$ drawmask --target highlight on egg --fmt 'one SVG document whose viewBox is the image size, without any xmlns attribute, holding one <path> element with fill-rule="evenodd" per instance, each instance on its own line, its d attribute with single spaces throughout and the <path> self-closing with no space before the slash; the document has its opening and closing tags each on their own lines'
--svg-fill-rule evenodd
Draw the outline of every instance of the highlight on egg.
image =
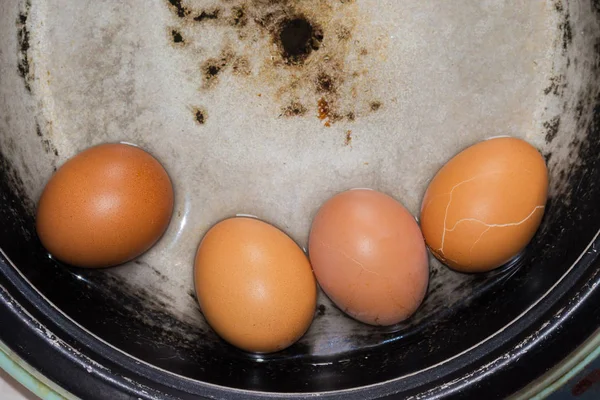
<svg viewBox="0 0 600 400">
<path fill-rule="evenodd" d="M 547 199 L 548 185 L 548 172 L 544 159 L 537 149 L 521 139 L 506 137 L 499 137 L 480 142 L 462 151 L 444 165 L 430 182 L 423 199 L 420 217 L 421 228 L 427 245 L 436 258 L 456 270 L 463 272 L 486 272 L 504 265 L 520 253 L 532 239 L 542 220 Z"/>
<path fill-rule="evenodd" d="M 132 260 L 146 251 L 156 243 L 168 227 L 173 210 L 174 200 L 173 188 L 169 176 L 159 161 L 141 148 L 127 144 L 102 144 L 85 150 L 64 163 L 49 180 L 42 193 L 37 206 L 36 229 L 42 243 L 52 256 L 64 262 L 75 266 L 93 268 L 114 266 Z"/>
<path fill-rule="evenodd" d="M 300 247 L 286 234 L 272 225 L 254 218 L 236 217 L 227 219 L 215 225 L 206 233 L 197 250 L 194 271 L 194 281 L 199 305 L 208 323 L 224 340 L 245 351 L 259 353 L 277 352 L 290 346 L 302 337 L 311 324 L 316 309 L 317 285 L 307 257 Z"/>
<path fill-rule="evenodd" d="M 413 216 L 396 200 L 380 192 L 364 189 L 357 189 L 340 193 L 329 200 L 321 207 L 313 221 L 309 238 L 309 256 L 317 279 L 322 289 L 338 307 L 351 317 L 367 324 L 383 326 L 392 325 L 406 320 L 418 309 L 424 298 L 428 287 L 429 271 L 427 252 L 420 230 Z"/>
</svg>

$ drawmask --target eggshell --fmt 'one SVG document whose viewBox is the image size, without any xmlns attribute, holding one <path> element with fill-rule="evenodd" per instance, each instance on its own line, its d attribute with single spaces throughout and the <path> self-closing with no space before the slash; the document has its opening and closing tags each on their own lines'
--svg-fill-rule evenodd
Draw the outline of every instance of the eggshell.
<svg viewBox="0 0 600 400">
<path fill-rule="evenodd" d="M 267 353 L 282 350 L 296 342 L 308 329 L 314 316 L 317 295 L 316 282 L 306 255 L 286 234 L 269 224 L 253 218 L 239 217 L 225 220 L 212 227 L 204 237 L 198 249 L 195 262 L 195 285 L 200 306 L 207 321 L 220 336 L 231 344 L 249 352 Z"/>
<path fill-rule="evenodd" d="M 142 149 L 127 144 L 103 144 L 86 150 L 67 161 L 52 177 L 47 184 L 38 202 L 36 228 L 41 242 L 54 257 L 67 263 L 82 267 L 107 267 L 123 263 L 138 256 L 150 248 L 161 236 L 167 228 L 172 214 L 174 197 L 171 182 L 166 171 L 156 159 Z"/>
<path fill-rule="evenodd" d="M 457 155 L 442 167 L 430 183 L 423 200 L 420 220 L 422 229 L 427 245 L 437 258 L 456 270 L 467 272 L 482 272 L 491 270 L 505 264 L 523 250 L 534 235 L 543 217 L 548 192 L 548 174 L 544 159 L 536 149 L 523 140 L 505 137 L 487 140 L 471 146 Z"/>
<path fill-rule="evenodd" d="M 317 279 L 322 288 L 335 304 L 352 317 L 367 324 L 378 325 L 391 325 L 403 321 L 415 312 L 425 297 L 429 275 L 426 248 L 419 228 L 413 216 L 398 202 L 385 194 L 370 190 L 358 189 L 344 192 L 333 197 L 323 205 L 314 219 L 309 238 L 309 255 Z"/>
</svg>

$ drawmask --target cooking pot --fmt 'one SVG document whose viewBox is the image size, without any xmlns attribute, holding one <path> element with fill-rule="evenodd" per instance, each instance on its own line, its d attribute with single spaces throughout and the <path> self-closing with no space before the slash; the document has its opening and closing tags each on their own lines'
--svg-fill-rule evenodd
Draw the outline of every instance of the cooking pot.
<svg viewBox="0 0 600 400">
<path fill-rule="evenodd" d="M 0 338 L 4 350 L 66 391 L 85 399 L 299 398 L 356 399 L 395 398 L 505 398 L 525 389 L 591 340 L 600 326 L 600 262 L 598 258 L 600 218 L 600 2 L 593 0 L 434 1 L 168 0 L 115 2 L 107 0 L 4 0 L 0 6 Z M 549 199 L 541 227 L 525 251 L 507 265 L 487 274 L 460 274 L 430 259 L 430 282 L 425 302 L 411 319 L 391 327 L 371 327 L 349 319 L 321 292 L 312 327 L 298 343 L 279 353 L 259 355 L 244 353 L 221 340 L 207 325 L 197 305 L 192 280 L 193 254 L 204 232 L 217 221 L 241 213 L 252 214 L 285 230 L 300 246 L 305 246 L 311 221 L 320 204 L 334 194 L 352 187 L 370 187 L 397 198 L 416 216 L 429 179 L 455 153 L 483 139 L 500 135 L 516 136 L 528 141 L 543 153 L 550 173 Z M 66 266 L 46 253 L 35 233 L 35 205 L 46 182 L 63 162 L 86 147 L 105 142 L 128 142 L 150 151 L 165 166 L 175 184 L 175 210 L 170 226 L 156 246 L 134 261 L 111 269 L 93 270 Z"/>
</svg>

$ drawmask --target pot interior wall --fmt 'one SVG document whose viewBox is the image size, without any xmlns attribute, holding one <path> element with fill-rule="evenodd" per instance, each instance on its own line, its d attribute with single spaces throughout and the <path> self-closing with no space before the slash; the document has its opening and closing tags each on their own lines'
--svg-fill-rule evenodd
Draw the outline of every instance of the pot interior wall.
<svg viewBox="0 0 600 400">
<path fill-rule="evenodd" d="M 132 1 L 120 5 L 109 1 L 8 0 L 0 8 L 0 249 L 49 301 L 84 328 L 124 352 L 157 367 L 188 378 L 236 388 L 288 392 L 335 390 L 367 385 L 414 374 L 470 349 L 499 331 L 548 293 L 592 240 L 600 223 L 598 103 L 600 75 L 600 9 L 596 1 L 538 1 L 453 2 L 307 1 Z M 206 324 L 196 304 L 191 278 L 194 251 L 204 232 L 215 222 L 238 213 L 250 213 L 277 225 L 305 247 L 310 222 L 319 205 L 333 194 L 350 187 L 370 187 L 393 195 L 416 215 L 429 178 L 457 151 L 496 134 L 523 137 L 542 151 L 551 173 L 551 192 L 543 225 L 530 246 L 514 263 L 490 274 L 468 275 L 453 272 L 431 258 L 431 278 L 427 299 L 413 319 L 393 327 L 369 327 L 349 319 L 321 293 L 313 325 L 303 340 L 281 353 L 260 357 L 240 352 L 219 339 Z M 158 245 L 134 262 L 109 270 L 84 270 L 65 266 L 48 256 L 34 233 L 35 203 L 47 179 L 67 158 L 94 144 L 120 141 L 135 143 L 155 154 L 168 169 L 176 189 L 176 210 L 171 226 Z M 315 42 L 303 55 L 291 57 L 280 34 L 288 21 L 301 18 L 310 23 Z"/>
</svg>

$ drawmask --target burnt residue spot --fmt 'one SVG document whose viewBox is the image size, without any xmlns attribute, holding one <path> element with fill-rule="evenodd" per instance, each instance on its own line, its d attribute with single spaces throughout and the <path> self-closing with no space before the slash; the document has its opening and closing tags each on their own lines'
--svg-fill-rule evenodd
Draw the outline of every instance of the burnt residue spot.
<svg viewBox="0 0 600 400">
<path fill-rule="evenodd" d="M 345 136 L 345 145 L 347 146 L 351 145 L 352 141 L 352 130 L 347 130 Z"/>
<path fill-rule="evenodd" d="M 169 280 L 168 279 L 168 277 L 157 269 L 156 268 L 152 268 L 152 271 L 163 281 Z"/>
<path fill-rule="evenodd" d="M 561 181 L 564 181 L 565 180 L 567 175 L 566 176 L 566 171 L 563 169 L 564 170 L 560 170 L 558 176 Z"/>
<path fill-rule="evenodd" d="M 379 111 L 381 108 L 383 104 L 379 101 L 372 101 L 369 105 L 370 110 L 374 112 Z"/>
<path fill-rule="evenodd" d="M 134 261 L 134 264 L 141 266 L 147 269 L 152 271 L 153 273 L 163 281 L 169 280 L 168 279 L 168 277 L 156 268 L 150 265 L 148 262 L 144 261 L 138 259 Z"/>
<path fill-rule="evenodd" d="M 545 139 L 546 143 L 550 143 L 556 136 L 559 130 L 560 124 L 560 118 L 561 117 L 557 116 L 548 121 L 544 122 L 543 126 L 546 132 Z"/>
<path fill-rule="evenodd" d="M 567 86 L 566 79 L 564 75 L 557 75 L 550 78 L 550 85 L 544 89 L 544 94 L 547 95 L 552 94 L 557 96 L 561 96 L 564 92 L 564 90 Z"/>
<path fill-rule="evenodd" d="M 560 24 L 559 28 L 561 32 L 561 41 L 563 52 L 564 54 L 573 40 L 573 35 L 571 26 L 570 21 L 570 14 L 568 10 L 565 10 L 563 14 L 564 14 L 564 18 Z"/>
<path fill-rule="evenodd" d="M 201 108 L 197 107 L 193 107 L 192 111 L 196 122 L 200 125 L 201 125 L 205 124 L 207 117 L 206 111 Z"/>
<path fill-rule="evenodd" d="M 575 151 L 580 148 L 582 144 L 582 140 L 579 138 L 575 138 L 569 142 L 568 146 L 569 150 L 574 152 Z"/>
<path fill-rule="evenodd" d="M 41 138 L 42 147 L 43 147 L 45 153 L 48 154 L 53 155 L 58 158 L 59 153 L 56 147 L 50 140 L 46 139 L 39 124 L 40 123 L 36 123 L 36 135 Z M 54 166 L 54 161 L 53 164 Z"/>
<path fill-rule="evenodd" d="M 333 79 L 328 73 L 322 72 L 317 76 L 316 83 L 316 88 L 319 93 L 331 93 L 336 91 L 335 83 Z"/>
<path fill-rule="evenodd" d="M 317 308 L 317 316 L 324 316 L 326 313 L 326 306 L 322 304 L 320 304 Z"/>
<path fill-rule="evenodd" d="M 304 17 L 297 17 L 290 19 L 284 19 L 280 25 L 279 39 L 282 49 L 282 55 L 287 62 L 294 64 L 302 63 L 309 55 L 314 50 L 318 50 L 323 39 L 323 35 L 320 29 L 316 28 Z"/>
<path fill-rule="evenodd" d="M 28 0 L 25 4 L 24 9 L 19 14 L 17 21 L 17 36 L 19 52 L 18 57 L 19 57 L 17 67 L 19 75 L 23 78 L 26 90 L 31 92 L 31 82 L 32 78 L 30 72 L 30 65 L 28 51 L 30 48 L 30 34 L 27 26 L 27 22 L 31 6 L 31 2 Z"/>
<path fill-rule="evenodd" d="M 365 39 L 358 47 L 352 40 L 360 11 L 353 1 L 327 0 L 316 2 L 298 2 L 290 0 L 225 0 L 212 7 L 194 8 L 192 2 L 176 3 L 169 2 L 169 6 L 183 16 L 177 29 L 181 32 L 193 34 L 199 48 L 203 50 L 199 64 L 202 83 L 200 90 L 213 90 L 224 77 L 246 80 L 245 84 L 275 103 L 280 116 L 301 116 L 313 109 L 317 101 L 319 111 L 317 115 L 328 126 L 339 120 L 352 121 L 369 112 L 369 101 L 374 98 L 368 70 L 362 67 L 358 72 L 349 60 L 360 54 L 364 56 L 377 53 L 380 44 Z M 214 43 L 206 42 L 201 30 L 209 30 L 218 27 L 223 34 L 223 41 L 220 49 L 214 49 Z M 211 22 L 200 24 L 193 20 Z M 185 44 L 191 40 L 184 35 Z M 349 7 L 341 13 L 343 7 Z M 177 46 L 183 49 L 189 46 Z"/>
<path fill-rule="evenodd" d="M 231 25 L 238 27 L 243 27 L 247 25 L 248 21 L 248 19 L 245 7 L 241 6 L 236 6 L 238 7 L 233 7 L 232 11 L 231 20 Z"/>
<path fill-rule="evenodd" d="M 235 57 L 232 64 L 232 70 L 234 74 L 239 75 L 250 75 L 252 71 L 251 70 L 250 63 L 248 59 L 248 58 L 241 56 L 239 57 Z"/>
<path fill-rule="evenodd" d="M 548 152 L 543 155 L 543 156 L 546 163 L 547 165 L 552 157 L 553 153 L 552 152 Z"/>
<path fill-rule="evenodd" d="M 444 284 L 440 282 L 439 282 L 435 284 L 431 284 L 430 287 L 428 295 L 431 296 L 431 295 L 436 293 L 444 288 Z"/>
<path fill-rule="evenodd" d="M 168 2 L 172 10 L 176 13 L 178 17 L 183 18 L 189 14 L 189 10 L 183 6 L 182 1 L 183 0 L 168 0 Z"/>
<path fill-rule="evenodd" d="M 209 78 L 217 76 L 220 71 L 222 67 L 221 65 L 214 63 L 208 63 L 210 64 L 206 66 L 206 72 L 209 77 Z"/>
<path fill-rule="evenodd" d="M 227 52 L 222 54 L 220 58 L 213 58 L 209 59 L 203 63 L 201 68 L 204 82 L 206 87 L 210 87 L 217 82 L 218 76 L 232 61 L 234 57 L 231 53 Z"/>
<path fill-rule="evenodd" d="M 348 27 L 344 26 L 340 26 L 336 31 L 337 38 L 341 41 L 349 40 L 352 36 L 352 30 Z"/>
<path fill-rule="evenodd" d="M 52 145 L 50 141 L 46 139 L 43 139 L 42 142 L 43 147 L 45 152 L 47 153 L 51 153 L 52 151 Z"/>
<path fill-rule="evenodd" d="M 194 21 L 201 22 L 207 20 L 215 20 L 219 18 L 221 11 L 220 9 L 213 9 L 215 10 L 207 11 L 203 11 L 195 17 L 194 16 Z"/>
<path fill-rule="evenodd" d="M 565 21 L 562 26 L 563 32 L 563 48 L 565 51 L 572 42 L 573 37 L 572 36 L 572 29 L 569 20 L 565 20 Z"/>
<path fill-rule="evenodd" d="M 306 114 L 307 110 L 307 109 L 304 105 L 297 101 L 292 101 L 290 104 L 282 109 L 281 114 L 282 116 L 289 117 L 302 116 Z"/>
<path fill-rule="evenodd" d="M 575 114 L 578 121 L 582 118 L 584 110 L 584 103 L 583 99 L 579 99 L 575 108 Z"/>
<path fill-rule="evenodd" d="M 173 42 L 179 44 L 185 43 L 184 42 L 184 40 L 182 34 L 177 30 L 173 29 L 171 32 Z"/>
<path fill-rule="evenodd" d="M 563 3 L 562 5 L 562 0 L 557 0 L 554 5 L 557 12 L 562 13 L 564 10 Z"/>
</svg>

